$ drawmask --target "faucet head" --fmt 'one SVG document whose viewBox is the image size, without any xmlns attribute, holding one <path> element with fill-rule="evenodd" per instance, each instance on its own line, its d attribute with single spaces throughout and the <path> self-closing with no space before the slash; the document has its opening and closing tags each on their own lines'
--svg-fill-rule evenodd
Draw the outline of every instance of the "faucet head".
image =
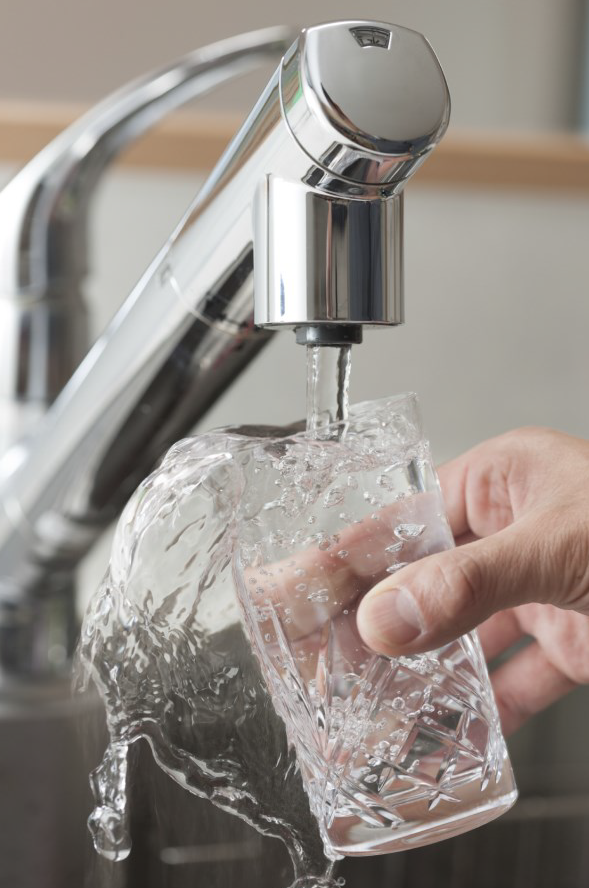
<svg viewBox="0 0 589 888">
<path fill-rule="evenodd" d="M 283 60 L 280 78 L 281 99 L 285 120 L 299 145 L 327 175 L 326 183 L 334 177 L 350 184 L 349 195 L 362 194 L 357 186 L 382 186 L 390 193 L 401 183 L 405 182 L 443 136 L 449 122 L 450 104 L 448 88 L 440 65 L 428 41 L 416 31 L 388 24 L 364 21 L 346 21 L 313 27 L 303 32 Z"/>
<path fill-rule="evenodd" d="M 286 132 L 298 151 L 299 163 L 280 174 L 276 171 L 266 177 L 258 195 L 254 243 L 255 265 L 255 322 L 259 327 L 288 325 L 297 328 L 297 341 L 319 344 L 360 340 L 362 325 L 395 325 L 403 322 L 403 186 L 443 136 L 448 124 L 450 107 L 448 88 L 438 60 L 424 37 L 415 31 L 378 22 L 346 21 L 312 27 L 302 33 L 283 59 L 279 74 L 279 93 L 282 117 Z"/>
</svg>

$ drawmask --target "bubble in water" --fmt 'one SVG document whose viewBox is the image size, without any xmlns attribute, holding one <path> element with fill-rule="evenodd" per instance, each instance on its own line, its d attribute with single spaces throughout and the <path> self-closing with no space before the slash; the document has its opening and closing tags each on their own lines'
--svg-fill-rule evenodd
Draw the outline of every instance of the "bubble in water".
<svg viewBox="0 0 589 888">
<path fill-rule="evenodd" d="M 337 552 L 337 556 L 342 559 L 343 559 L 347 558 L 349 554 L 348 550 L 342 549 Z"/>
<path fill-rule="evenodd" d="M 395 527 L 394 533 L 400 540 L 411 541 L 418 538 L 422 534 L 425 529 L 426 525 L 422 524 L 411 524 L 400 524 Z"/>
<path fill-rule="evenodd" d="M 308 586 L 304 583 L 300 583 L 295 586 L 295 590 L 299 592 L 303 592 L 306 591 L 307 587 Z"/>
<path fill-rule="evenodd" d="M 405 567 L 408 566 L 409 562 L 401 562 L 394 564 L 387 567 L 386 570 L 387 573 L 391 574 L 395 573 Z"/>
<path fill-rule="evenodd" d="M 386 473 L 382 473 L 377 477 L 376 482 L 378 486 L 386 490 L 393 490 L 395 487 L 395 481 L 394 477 Z"/>
<path fill-rule="evenodd" d="M 341 487 L 335 486 L 328 490 L 323 499 L 324 506 L 328 508 L 341 504 L 345 498 L 345 490 Z"/>
<path fill-rule="evenodd" d="M 311 592 L 306 599 L 314 603 L 323 603 L 329 601 L 329 590 L 325 588 Z"/>
<path fill-rule="evenodd" d="M 394 543 L 385 548 L 385 552 L 389 554 L 395 554 L 400 551 L 403 547 L 403 540 L 398 542 Z"/>
</svg>

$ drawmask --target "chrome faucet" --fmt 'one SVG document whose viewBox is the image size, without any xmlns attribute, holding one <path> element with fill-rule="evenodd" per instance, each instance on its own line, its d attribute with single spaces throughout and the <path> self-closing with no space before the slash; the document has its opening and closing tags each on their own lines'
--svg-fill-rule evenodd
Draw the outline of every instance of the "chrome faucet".
<svg viewBox="0 0 589 888">
<path fill-rule="evenodd" d="M 203 50 L 164 72 L 118 93 L 48 146 L 0 195 L 0 212 L 6 225 L 0 248 L 0 292 L 2 296 L 5 374 L 11 399 L 27 396 L 43 405 L 52 400 L 79 358 L 77 337 L 85 322 L 79 290 L 85 267 L 84 235 L 88 199 L 99 175 L 114 154 L 169 109 L 273 52 L 285 53 L 264 92 L 171 237 L 42 420 L 0 461 L 0 681 L 52 673 L 48 637 L 55 652 L 55 613 L 61 628 L 61 643 L 67 663 L 75 633 L 71 607 L 74 567 L 170 444 L 195 423 L 279 327 L 295 328 L 298 342 L 328 345 L 360 341 L 363 325 L 396 325 L 403 321 L 402 234 L 403 186 L 443 136 L 449 117 L 448 87 L 428 41 L 414 31 L 377 22 L 346 21 L 309 28 L 294 39 L 284 28 L 261 32 Z M 35 330 L 42 332 L 41 354 L 36 352 Z M 24 330 L 29 329 L 30 347 L 23 347 Z"/>
</svg>

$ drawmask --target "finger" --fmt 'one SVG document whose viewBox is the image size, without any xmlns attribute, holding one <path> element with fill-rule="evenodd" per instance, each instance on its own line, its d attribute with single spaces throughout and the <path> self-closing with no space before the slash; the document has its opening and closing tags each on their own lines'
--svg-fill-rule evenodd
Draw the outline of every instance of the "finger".
<svg viewBox="0 0 589 888">
<path fill-rule="evenodd" d="M 509 480 L 513 459 L 513 445 L 509 443 L 509 436 L 500 436 L 477 446 L 459 457 L 439 467 L 438 472 L 450 525 L 456 538 L 472 531 L 477 537 L 484 537 L 503 529 L 513 521 L 513 513 Z"/>
<path fill-rule="evenodd" d="M 510 648 L 523 637 L 524 633 L 514 611 L 510 609 L 495 614 L 478 627 L 478 634 L 485 657 L 489 661 Z"/>
<path fill-rule="evenodd" d="M 431 650 L 441 646 L 479 625 L 496 612 L 532 601 L 553 601 L 556 588 L 559 595 L 565 591 L 558 587 L 565 573 L 567 549 L 552 548 L 546 542 L 543 522 L 527 518 L 488 538 L 436 554 L 405 567 L 376 585 L 360 602 L 358 613 L 358 628 L 366 644 L 378 652 L 389 656 Z"/>
<path fill-rule="evenodd" d="M 456 546 L 460 546 L 468 544 L 468 543 L 477 541 L 480 538 L 472 532 L 468 531 L 468 532 L 460 534 L 459 536 L 455 536 L 455 540 Z"/>
<path fill-rule="evenodd" d="M 469 452 L 438 467 L 437 472 L 442 489 L 448 520 L 453 533 L 456 538 L 470 532 L 467 512 L 466 493 L 466 487 L 469 463 Z"/>
<path fill-rule="evenodd" d="M 504 733 L 508 735 L 525 723 L 530 717 L 549 706 L 558 699 L 568 693 L 575 687 L 574 683 L 550 662 L 538 644 L 534 642 L 514 656 L 492 673 L 491 679 Z"/>
<path fill-rule="evenodd" d="M 409 563 L 448 546 L 447 527 L 438 520 L 439 496 L 428 493 L 421 493 L 366 514 L 362 519 L 345 526 L 318 545 L 314 534 L 309 535 L 309 545 L 289 553 L 287 558 L 243 568 L 244 586 L 252 600 L 262 609 L 271 607 L 287 618 L 286 626 L 289 639 L 296 639 L 316 631 L 328 620 L 352 606 L 357 599 L 387 575 L 387 568 L 400 556 Z M 397 526 L 405 524 L 427 525 L 428 531 L 411 540 L 395 536 Z"/>
</svg>

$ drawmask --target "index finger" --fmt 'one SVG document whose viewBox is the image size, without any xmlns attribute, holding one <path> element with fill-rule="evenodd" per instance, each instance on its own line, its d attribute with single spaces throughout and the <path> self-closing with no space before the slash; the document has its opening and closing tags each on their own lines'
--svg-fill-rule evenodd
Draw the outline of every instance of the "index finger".
<svg viewBox="0 0 589 888">
<path fill-rule="evenodd" d="M 468 533 L 471 529 L 469 524 L 466 497 L 466 482 L 468 470 L 468 453 L 437 467 L 437 471 L 441 487 L 449 523 L 455 538 Z"/>
</svg>

